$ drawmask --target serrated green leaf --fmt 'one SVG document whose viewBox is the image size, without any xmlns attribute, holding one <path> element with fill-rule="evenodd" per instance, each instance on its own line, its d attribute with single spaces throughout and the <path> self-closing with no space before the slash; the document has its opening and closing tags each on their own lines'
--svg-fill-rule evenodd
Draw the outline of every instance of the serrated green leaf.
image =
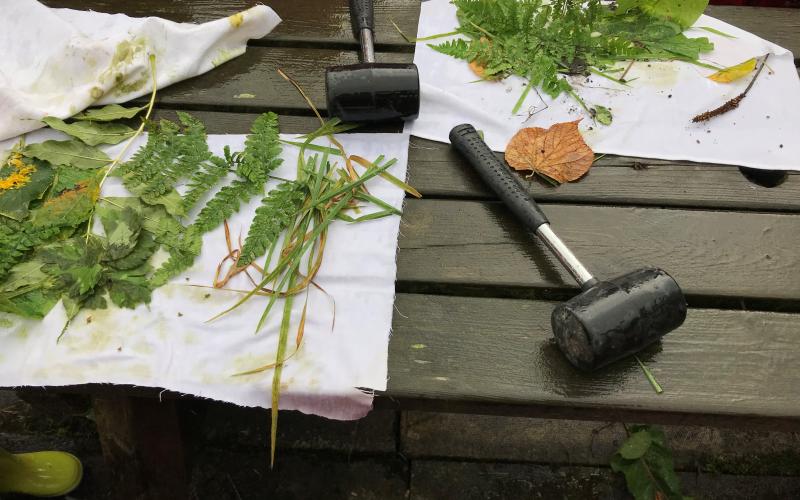
<svg viewBox="0 0 800 500">
<path fill-rule="evenodd" d="M 135 247 L 125 257 L 108 262 L 107 265 L 112 268 L 118 270 L 129 270 L 143 265 L 148 262 L 159 246 L 152 234 L 146 231 L 141 231 Z"/>
<path fill-rule="evenodd" d="M 39 143 L 29 144 L 22 150 L 22 154 L 27 157 L 36 158 L 47 161 L 54 165 L 67 165 L 84 169 L 94 169 L 102 167 L 110 163 L 111 159 L 102 151 L 94 147 L 87 145 L 76 139 L 62 141 L 50 140 Z"/>
<path fill-rule="evenodd" d="M 140 217 L 135 210 L 129 207 L 122 209 L 110 209 L 104 207 L 97 211 L 104 228 L 106 235 L 106 259 L 111 260 L 120 259 L 128 255 L 135 247 L 137 243 L 142 225 Z"/>
<path fill-rule="evenodd" d="M 56 196 L 66 189 L 74 189 L 83 183 L 91 182 L 98 174 L 94 171 L 81 169 L 69 166 L 59 166 L 55 168 L 55 178 L 49 196 L 51 198 Z"/>
<path fill-rule="evenodd" d="M 15 166 L 7 164 L 0 168 L 0 181 L 10 181 L 12 177 L 21 175 L 26 179 L 24 184 L 18 187 L 10 187 L 6 189 L 0 189 L 0 215 L 19 221 L 23 220 L 28 216 L 30 203 L 41 198 L 53 182 L 54 174 L 53 169 L 47 161 L 35 160 L 24 161 L 17 158 L 26 166 L 22 168 L 29 169 L 33 167 L 34 171 L 24 174 L 20 174 L 20 170 Z M 14 164 L 18 166 L 19 162 Z"/>
<path fill-rule="evenodd" d="M 36 288 L 28 292 L 10 297 L 6 294 L 0 294 L 0 311 L 25 317 L 37 319 L 44 318 L 59 300 L 58 294 L 52 291 L 40 288 Z"/>
<path fill-rule="evenodd" d="M 612 469 L 623 474 L 625 478 L 627 489 L 636 500 L 654 500 L 657 489 L 651 478 L 648 470 L 642 460 L 636 460 L 624 463 L 616 462 L 612 462 Z"/>
<path fill-rule="evenodd" d="M 93 121 L 102 122 L 119 120 L 132 118 L 146 108 L 146 106 L 131 108 L 126 108 L 118 104 L 110 104 L 100 108 L 89 109 L 84 112 L 72 117 L 74 120 L 85 121 Z"/>
<path fill-rule="evenodd" d="M 647 451 L 652 443 L 652 439 L 648 431 L 643 430 L 633 433 L 623 444 L 618 451 L 623 458 L 630 459 L 636 459 L 642 457 Z"/>
<path fill-rule="evenodd" d="M 95 146 L 99 144 L 117 144 L 131 137 L 135 134 L 135 130 L 128 126 L 120 123 L 99 123 L 88 121 L 81 121 L 73 123 L 67 123 L 60 119 L 55 117 L 46 117 L 41 120 L 52 128 L 61 131 L 79 139 L 89 146 Z"/>
<path fill-rule="evenodd" d="M 144 266 L 135 270 L 111 273 L 109 276 L 108 286 L 109 296 L 112 302 L 119 307 L 128 308 L 134 308 L 140 304 L 150 302 L 152 294 L 152 290 L 145 274 L 150 267 Z"/>
<path fill-rule="evenodd" d="M 268 248 L 289 225 L 296 217 L 305 199 L 306 194 L 301 185 L 296 182 L 285 182 L 270 191 L 262 201 L 262 205 L 258 207 L 250 227 L 238 261 L 238 266 L 246 266 L 264 254 Z"/>
<path fill-rule="evenodd" d="M 68 291 L 71 295 L 76 296 L 84 295 L 93 289 L 100 279 L 102 271 L 100 264 L 95 264 L 87 266 L 75 266 L 64 269 L 61 276 L 67 279 L 70 284 Z"/>
</svg>

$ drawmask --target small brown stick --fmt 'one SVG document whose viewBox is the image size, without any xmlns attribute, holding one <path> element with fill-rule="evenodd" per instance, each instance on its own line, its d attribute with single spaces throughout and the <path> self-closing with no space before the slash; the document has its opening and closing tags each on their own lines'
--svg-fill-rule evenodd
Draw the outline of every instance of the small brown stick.
<svg viewBox="0 0 800 500">
<path fill-rule="evenodd" d="M 752 87 L 760 73 L 763 69 L 770 54 L 767 53 L 757 71 L 744 91 L 740 94 L 726 102 L 717 108 L 705 112 L 693 117 L 692 122 L 697 123 L 707 121 L 714 117 L 724 114 L 737 108 L 743 99 Z"/>
<path fill-rule="evenodd" d="M 620 77 L 619 79 L 621 82 L 625 82 L 625 77 L 631 68 L 635 61 L 633 60 L 631 60 L 629 64 L 626 68 L 623 73 Z"/>
</svg>

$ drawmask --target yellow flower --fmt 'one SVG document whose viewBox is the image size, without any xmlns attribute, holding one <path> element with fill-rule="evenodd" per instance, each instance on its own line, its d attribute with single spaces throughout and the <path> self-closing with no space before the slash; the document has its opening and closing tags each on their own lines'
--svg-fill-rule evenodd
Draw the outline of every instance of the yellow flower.
<svg viewBox="0 0 800 500">
<path fill-rule="evenodd" d="M 30 180 L 32 173 L 36 171 L 36 166 L 24 163 L 22 159 L 22 155 L 18 153 L 13 153 L 6 162 L 6 165 L 13 169 L 6 177 L 0 178 L 0 193 L 6 190 L 18 189 L 27 184 Z"/>
</svg>

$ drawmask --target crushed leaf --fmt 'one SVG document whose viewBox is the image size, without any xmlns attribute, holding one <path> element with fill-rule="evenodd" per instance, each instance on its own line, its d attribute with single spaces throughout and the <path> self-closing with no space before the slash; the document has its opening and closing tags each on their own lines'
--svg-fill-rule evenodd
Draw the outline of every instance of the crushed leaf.
<svg viewBox="0 0 800 500">
<path fill-rule="evenodd" d="M 7 159 L 6 164 L 13 169 L 9 174 L 0 179 L 0 192 L 7 190 L 18 189 L 29 182 L 32 174 L 36 171 L 36 166 L 27 164 L 22 161 L 22 155 L 18 153 L 14 153 Z"/>
<path fill-rule="evenodd" d="M 751 58 L 741 63 L 721 70 L 720 70 L 707 77 L 711 80 L 720 83 L 730 83 L 738 80 L 746 76 L 754 70 L 757 62 L 756 58 Z"/>
<path fill-rule="evenodd" d="M 584 141 L 578 129 L 579 120 L 569 122 L 557 123 L 547 129 L 536 127 L 522 129 L 516 133 L 506 147 L 505 158 L 508 164 L 516 170 L 531 171 L 541 174 L 559 183 L 573 181 L 584 175 L 592 165 L 594 158 L 594 153 Z"/>
</svg>

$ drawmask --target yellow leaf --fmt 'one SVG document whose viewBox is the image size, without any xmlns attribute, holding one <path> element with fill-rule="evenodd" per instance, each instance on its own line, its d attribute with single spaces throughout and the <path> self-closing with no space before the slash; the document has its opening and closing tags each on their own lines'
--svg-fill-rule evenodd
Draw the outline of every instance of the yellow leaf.
<svg viewBox="0 0 800 500">
<path fill-rule="evenodd" d="M 707 77 L 717 83 L 729 83 L 742 78 L 755 69 L 757 60 L 754 57 L 744 62 L 721 70 Z"/>
</svg>

